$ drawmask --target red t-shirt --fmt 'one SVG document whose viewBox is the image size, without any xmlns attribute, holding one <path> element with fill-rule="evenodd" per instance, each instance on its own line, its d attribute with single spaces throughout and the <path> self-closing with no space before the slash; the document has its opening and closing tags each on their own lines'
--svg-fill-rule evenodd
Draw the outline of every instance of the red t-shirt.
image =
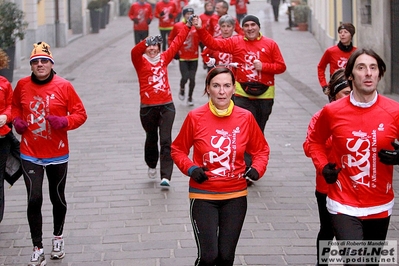
<svg viewBox="0 0 399 266">
<path fill-rule="evenodd" d="M 170 86 L 168 79 L 168 73 L 167 69 L 168 65 L 174 57 L 183 43 L 190 29 L 187 26 L 182 29 L 173 41 L 168 49 L 160 54 L 160 60 L 155 64 L 152 63 L 143 56 L 147 47 L 145 39 L 131 49 L 131 60 L 136 70 L 138 76 L 140 87 L 140 100 L 142 105 L 161 105 L 169 103 L 173 101 Z"/>
<path fill-rule="evenodd" d="M 134 23 L 134 25 L 133 29 L 136 30 L 148 30 L 149 28 L 149 23 L 147 23 L 153 19 L 152 9 L 150 4 L 146 2 L 144 3 L 136 2 L 134 3 L 133 3 L 129 11 L 128 15 L 131 20 L 136 19 L 138 19 L 139 23 Z"/>
<path fill-rule="evenodd" d="M 285 63 L 279 48 L 277 44 L 274 40 L 261 36 L 255 40 L 250 41 L 240 35 L 235 35 L 227 39 L 219 38 L 213 38 L 204 28 L 200 28 L 198 33 L 204 45 L 211 49 L 223 51 L 232 54 L 233 60 L 234 63 L 238 63 L 238 67 L 236 71 L 236 80 L 239 82 L 243 82 L 256 81 L 264 84 L 268 86 L 274 85 L 274 75 L 283 73 L 286 69 Z M 262 62 L 262 71 L 256 71 L 252 63 L 256 58 Z"/>
<path fill-rule="evenodd" d="M 314 126 L 321 112 L 321 110 L 314 114 L 308 126 L 308 129 L 306 138 L 304 143 L 303 144 L 303 149 L 305 153 L 306 156 L 310 158 L 311 157 L 309 149 L 309 138 L 310 134 L 314 131 Z M 327 194 L 329 186 L 325 180 L 323 175 L 321 171 L 315 167 L 316 169 L 316 190 L 321 193 L 326 194 Z M 328 155 L 331 151 L 331 138 L 329 138 L 326 142 L 326 151 Z"/>
<path fill-rule="evenodd" d="M 12 119 L 19 117 L 28 123 L 28 128 L 21 136 L 21 143 L 20 148 L 21 154 L 35 158 L 46 159 L 64 156 L 69 153 L 69 149 L 67 131 L 75 129 L 82 125 L 86 121 L 87 117 L 85 109 L 81 100 L 70 82 L 54 74 L 53 80 L 45 84 L 39 85 L 33 82 L 29 76 L 19 80 L 13 93 L 12 110 Z M 67 118 L 68 124 L 66 128 L 55 130 L 51 127 L 45 117 L 48 115 L 63 116 Z"/>
<path fill-rule="evenodd" d="M 177 14 L 176 6 L 174 2 L 175 1 L 163 2 L 165 1 L 161 1 L 156 4 L 155 13 L 155 17 L 159 18 L 159 29 L 164 30 L 172 30 L 173 26 L 175 23 L 175 18 Z"/>
<path fill-rule="evenodd" d="M 0 128 L 0 136 L 4 136 L 10 132 L 11 130 L 7 124 L 11 122 L 11 109 L 12 97 L 13 93 L 11 84 L 10 83 L 5 77 L 1 76 L 0 77 L 0 115 L 5 115 L 7 116 L 7 120 L 5 125 L 1 127 Z"/>
<path fill-rule="evenodd" d="M 171 153 L 173 160 L 182 173 L 187 175 L 190 168 L 194 166 L 205 167 L 208 169 L 206 173 L 209 179 L 201 184 L 199 184 L 190 178 L 189 184 L 190 198 L 211 199 L 220 200 L 238 197 L 246 195 L 247 183 L 243 176 L 246 167 L 244 159 L 244 152 L 250 153 L 252 160 L 252 167 L 258 171 L 260 178 L 265 173 L 269 158 L 269 146 L 254 117 L 249 111 L 234 105 L 231 115 L 223 117 L 218 117 L 212 113 L 208 103 L 189 112 L 182 126 L 178 135 L 171 145 Z M 193 159 L 189 158 L 190 150 L 193 146 Z"/>
<path fill-rule="evenodd" d="M 393 166 L 384 164 L 379 161 L 378 152 L 382 149 L 392 150 L 391 142 L 399 138 L 399 103 L 379 94 L 377 100 L 372 106 L 366 108 L 358 107 L 352 104 L 349 96 L 326 105 L 322 110 L 312 132 L 309 137 L 309 151 L 316 169 L 321 172 L 324 166 L 329 162 L 336 163 L 337 168 L 342 168 L 338 176 L 337 182 L 329 186 L 327 204 L 328 210 L 332 213 L 341 213 L 358 217 L 363 217 L 383 213 L 387 214 L 392 211 L 394 196 L 392 181 L 393 177 Z M 327 153 L 325 143 L 331 135 L 331 154 Z"/>
<path fill-rule="evenodd" d="M 231 0 L 230 4 L 231 6 L 235 5 L 236 9 L 236 14 L 246 14 L 247 12 L 247 5 L 249 2 L 249 0 Z"/>
<path fill-rule="evenodd" d="M 325 75 L 325 71 L 328 64 L 329 64 L 330 72 L 330 77 L 337 69 L 341 68 L 345 68 L 347 62 L 350 56 L 356 49 L 356 47 L 353 47 L 351 51 L 347 52 L 342 51 L 337 45 L 336 45 L 327 49 L 323 55 L 317 67 L 318 71 L 318 77 L 321 87 L 323 87 L 327 86 L 327 83 Z"/>
<path fill-rule="evenodd" d="M 206 63 L 211 59 L 209 58 L 213 58 L 216 60 L 215 63 L 216 67 L 218 65 L 230 66 L 228 65 L 233 62 L 232 55 L 229 53 L 227 53 L 216 50 L 209 49 L 206 45 L 202 53 L 201 54 L 202 57 L 204 62 Z M 217 38 L 221 38 L 223 37 L 219 37 Z"/>
<path fill-rule="evenodd" d="M 197 31 L 195 27 L 191 27 L 191 29 L 188 34 L 183 44 L 179 50 L 179 54 L 180 60 L 197 60 L 198 58 L 199 42 L 199 37 L 197 33 Z M 178 34 L 181 31 L 185 28 L 187 28 L 185 22 L 179 22 L 174 25 L 174 26 L 168 38 L 168 41 L 169 45 L 171 44 L 174 39 Z"/>
</svg>

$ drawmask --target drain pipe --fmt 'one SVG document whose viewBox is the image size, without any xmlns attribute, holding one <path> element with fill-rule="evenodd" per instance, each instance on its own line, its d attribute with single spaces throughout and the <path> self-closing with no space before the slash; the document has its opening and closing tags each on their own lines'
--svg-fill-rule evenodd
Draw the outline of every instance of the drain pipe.
<svg viewBox="0 0 399 266">
<path fill-rule="evenodd" d="M 59 24 L 60 24 L 59 17 L 59 0 L 55 0 L 55 37 L 56 47 L 60 47 L 61 46 L 60 41 Z"/>
</svg>

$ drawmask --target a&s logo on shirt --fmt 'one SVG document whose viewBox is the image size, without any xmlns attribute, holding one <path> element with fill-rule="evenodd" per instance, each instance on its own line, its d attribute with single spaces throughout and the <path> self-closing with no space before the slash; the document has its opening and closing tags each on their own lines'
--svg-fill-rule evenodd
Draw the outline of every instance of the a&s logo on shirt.
<svg viewBox="0 0 399 266">
<path fill-rule="evenodd" d="M 210 171 L 215 175 L 226 176 L 226 172 L 232 172 L 231 168 L 235 160 L 234 160 L 236 152 L 236 144 L 237 134 L 240 133 L 240 129 L 236 128 L 230 133 L 229 133 L 223 129 L 216 130 L 216 135 L 212 136 L 210 144 L 213 150 L 203 155 L 203 162 L 204 166 L 211 164 L 216 166 L 214 170 Z M 232 158 L 232 161 L 229 160 Z"/>
<path fill-rule="evenodd" d="M 375 169 L 376 161 L 376 151 L 371 148 L 375 146 L 376 136 L 376 130 L 373 131 L 370 137 L 366 132 L 358 131 L 352 131 L 353 138 L 348 138 L 346 141 L 346 146 L 348 153 L 341 157 L 342 167 L 348 171 L 350 178 L 353 182 L 352 184 L 355 189 L 359 185 L 370 187 L 372 181 L 376 181 L 375 178 L 375 170 L 371 177 L 371 169 Z"/>
</svg>

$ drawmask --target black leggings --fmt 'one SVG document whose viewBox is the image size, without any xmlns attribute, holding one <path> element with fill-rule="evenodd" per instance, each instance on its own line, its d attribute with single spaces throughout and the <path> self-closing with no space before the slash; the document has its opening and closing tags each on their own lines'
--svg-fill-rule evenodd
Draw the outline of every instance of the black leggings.
<svg viewBox="0 0 399 266">
<path fill-rule="evenodd" d="M 320 223 L 320 227 L 319 232 L 317 236 L 317 240 L 316 244 L 317 248 L 317 261 L 319 261 L 319 241 L 324 241 L 333 240 L 334 236 L 334 233 L 331 221 L 331 217 L 330 214 L 327 209 L 326 204 L 326 199 L 327 195 L 316 190 L 315 195 L 317 200 L 319 217 Z M 317 264 L 320 266 L 325 265 L 329 265 L 327 264 L 319 264 L 321 263 Z"/>
<path fill-rule="evenodd" d="M 160 31 L 162 38 L 162 51 L 166 51 L 167 47 L 168 37 L 171 31 L 172 30 L 160 30 Z"/>
<path fill-rule="evenodd" d="M 180 88 L 184 88 L 188 80 L 189 80 L 189 88 L 188 97 L 191 98 L 195 87 L 195 78 L 198 66 L 198 61 L 196 60 L 194 61 L 179 61 L 179 66 L 182 78 L 181 77 L 180 84 Z"/>
<path fill-rule="evenodd" d="M 197 258 L 195 262 L 195 266 L 232 266 L 234 262 L 235 252 L 247 210 L 247 196 L 226 200 L 210 200 L 190 199 L 190 215 L 197 246 Z"/>
<path fill-rule="evenodd" d="M 334 230 L 336 239 L 339 240 L 385 240 L 387 234 L 390 218 L 391 217 L 384 218 L 372 219 L 368 219 L 362 220 L 356 217 L 351 216 L 342 214 L 331 214 L 332 223 Z M 366 264 L 369 265 L 379 265 L 377 264 Z M 348 266 L 353 264 L 343 264 Z"/>
<path fill-rule="evenodd" d="M 22 162 L 23 174 L 28 196 L 28 204 L 27 213 L 33 246 L 37 246 L 39 248 L 43 248 L 42 239 L 42 214 L 41 210 L 43 199 L 42 187 L 43 187 L 44 172 L 46 172 L 49 186 L 49 194 L 51 202 L 53 206 L 53 233 L 56 237 L 62 235 L 67 209 L 67 204 L 65 200 L 65 189 L 67 173 L 68 163 L 65 163 L 54 165 L 41 166 L 25 160 L 21 160 Z"/>
<path fill-rule="evenodd" d="M 148 37 L 149 31 L 147 30 L 134 30 L 134 35 L 135 43 L 136 45 L 146 38 Z"/>
<path fill-rule="evenodd" d="M 4 195 L 5 197 L 4 190 L 4 177 L 5 179 L 4 173 L 5 173 L 7 157 L 9 156 L 11 147 L 11 142 L 9 138 L 7 137 L 2 137 L 4 138 L 0 138 L 0 222 L 2 221 L 4 212 L 4 202 L 5 204 Z"/>
</svg>

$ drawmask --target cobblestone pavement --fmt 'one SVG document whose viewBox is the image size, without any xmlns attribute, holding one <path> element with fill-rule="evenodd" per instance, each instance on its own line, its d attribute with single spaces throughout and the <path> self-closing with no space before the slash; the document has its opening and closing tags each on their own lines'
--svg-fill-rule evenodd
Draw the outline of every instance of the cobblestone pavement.
<svg viewBox="0 0 399 266">
<path fill-rule="evenodd" d="M 170 189 L 161 188 L 158 181 L 149 180 L 143 157 L 144 132 L 139 121 L 139 100 L 137 76 L 130 60 L 130 51 L 133 45 L 132 24 L 127 17 L 119 17 L 110 22 L 99 34 L 92 34 L 78 38 L 65 48 L 52 48 L 57 73 L 72 82 L 85 104 L 88 114 L 88 121 L 80 128 L 69 133 L 71 148 L 67 192 L 68 210 L 64 233 L 67 257 L 60 261 L 51 261 L 48 254 L 51 250 L 52 224 L 51 208 L 45 182 L 43 211 L 44 219 L 44 242 L 47 255 L 47 265 L 70 266 L 127 266 L 185 266 L 194 264 L 196 249 L 189 217 L 188 179 L 175 167 Z M 311 33 L 285 29 L 288 25 L 285 6 L 281 6 L 279 22 L 273 22 L 271 6 L 264 1 L 252 1 L 248 12 L 260 17 L 262 34 L 277 40 L 288 67 L 285 73 L 276 77 L 276 99 L 272 114 L 264 132 L 271 149 L 270 161 L 265 177 L 249 188 L 249 205 L 246 219 L 236 253 L 235 265 L 314 265 L 316 261 L 315 239 L 319 228 L 317 206 L 314 194 L 315 174 L 311 160 L 304 156 L 302 147 L 310 117 L 328 101 L 318 85 L 316 66 L 322 54 L 320 47 Z M 22 178 L 12 188 L 6 190 L 6 206 L 4 219 L 0 226 L 0 265 L 26 265 L 32 250 L 26 215 L 26 194 Z M 191 108 L 178 99 L 179 77 L 178 62 L 174 60 L 169 67 L 169 75 L 177 112 L 172 135 L 176 136 L 184 118 Z M 197 83 L 194 94 L 195 107 L 208 102 L 203 92 L 206 73 L 200 65 L 197 74 Z M 398 207 L 395 207 L 387 239 L 399 239 Z M 22 68 L 15 71 L 13 86 L 19 78 L 31 73 L 26 59 Z M 150 35 L 159 35 L 155 18 L 151 25 Z M 395 192 L 399 189 L 398 175 L 395 171 Z M 203 6 L 199 5 L 194 7 L 198 14 L 202 12 Z M 229 12 L 233 16 L 236 12 L 232 7 Z"/>
</svg>

